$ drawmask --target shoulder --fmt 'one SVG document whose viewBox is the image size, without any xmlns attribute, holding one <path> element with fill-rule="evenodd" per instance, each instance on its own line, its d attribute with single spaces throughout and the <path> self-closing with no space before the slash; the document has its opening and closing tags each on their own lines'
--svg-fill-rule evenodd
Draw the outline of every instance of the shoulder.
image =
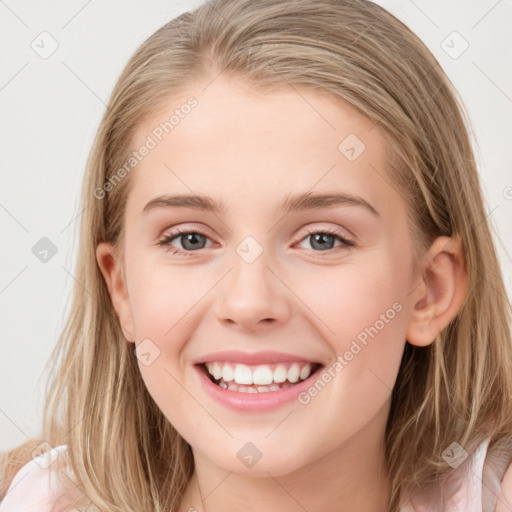
<svg viewBox="0 0 512 512">
<path fill-rule="evenodd" d="M 510 512 L 512 509 L 512 431 L 502 435 L 492 443 L 490 443 L 482 476 L 482 490 L 483 494 L 488 500 L 483 502 L 488 506 L 485 510 L 492 510 L 495 512 Z"/>
<path fill-rule="evenodd" d="M 0 512 L 48 512 L 53 511 L 61 495 L 58 475 L 60 470 L 66 467 L 65 455 L 67 449 L 66 445 L 60 445 L 41 455 L 34 458 L 24 465 L 16 474 L 8 489 L 0 506 Z M 66 512 L 73 512 L 77 509 L 67 507 Z"/>
<path fill-rule="evenodd" d="M 495 512 L 510 512 L 512 509 L 512 462 L 505 472 L 501 485 L 501 491 L 497 498 Z"/>
</svg>

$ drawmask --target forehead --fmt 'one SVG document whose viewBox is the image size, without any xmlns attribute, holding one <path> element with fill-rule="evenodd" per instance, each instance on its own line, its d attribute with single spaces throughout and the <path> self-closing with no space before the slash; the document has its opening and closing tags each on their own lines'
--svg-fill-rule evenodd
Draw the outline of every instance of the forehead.
<svg viewBox="0 0 512 512">
<path fill-rule="evenodd" d="M 270 91 L 255 90 L 247 81 L 221 76 L 210 83 L 197 84 L 174 96 L 137 126 L 132 142 L 132 150 L 137 150 L 151 141 L 151 148 L 131 173 L 132 185 L 127 203 L 140 211 L 149 199 L 164 193 L 194 193 L 226 198 L 225 206 L 234 210 L 269 207 L 289 193 L 311 191 L 327 192 L 334 190 L 363 194 L 368 202 L 387 208 L 400 199 L 387 176 L 387 153 L 386 140 L 378 127 L 346 103 L 325 93 L 289 86 Z M 187 101 L 193 96 L 194 102 Z"/>
</svg>

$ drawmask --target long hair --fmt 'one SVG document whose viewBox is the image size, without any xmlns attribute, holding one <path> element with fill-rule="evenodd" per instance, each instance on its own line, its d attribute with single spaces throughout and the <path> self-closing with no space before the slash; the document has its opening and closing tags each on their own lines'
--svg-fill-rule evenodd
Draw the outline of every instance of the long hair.
<svg viewBox="0 0 512 512">
<path fill-rule="evenodd" d="M 81 199 L 81 220 L 74 290 L 68 318 L 53 355 L 42 436 L 50 445 L 67 444 L 70 463 L 83 498 L 105 512 L 176 511 L 194 468 L 191 448 L 169 422 L 149 395 L 139 372 L 132 344 L 126 342 L 95 257 L 95 247 L 104 240 L 118 245 L 123 232 L 123 215 L 131 180 L 128 174 L 101 198 L 95 192 L 114 179 L 127 159 L 134 131 L 141 121 L 198 80 L 210 80 L 225 72 L 267 90 L 298 86 L 329 94 L 348 103 L 378 126 L 388 142 L 388 173 L 406 199 L 416 260 L 437 236 L 457 236 L 462 242 L 468 275 L 467 298 L 456 316 L 429 347 L 418 348 L 406 343 L 395 387 L 386 432 L 386 455 L 391 481 L 390 512 L 415 493 L 453 471 L 440 455 L 455 440 L 470 454 L 484 438 L 491 437 L 491 447 L 512 433 L 512 354 L 509 311 L 507 297 L 484 206 L 475 160 L 469 137 L 470 122 L 456 90 L 424 43 L 404 24 L 380 6 L 366 0 L 211 0 L 167 23 L 147 39 L 132 56 L 114 87 L 86 164 Z M 24 459 L 14 450 L 5 461 Z"/>
</svg>

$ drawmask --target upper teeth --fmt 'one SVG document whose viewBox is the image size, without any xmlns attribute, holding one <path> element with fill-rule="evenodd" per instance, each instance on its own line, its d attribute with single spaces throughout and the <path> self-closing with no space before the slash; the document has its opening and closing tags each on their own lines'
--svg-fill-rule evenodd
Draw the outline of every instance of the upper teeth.
<svg viewBox="0 0 512 512">
<path fill-rule="evenodd" d="M 234 364 L 219 362 L 211 362 L 206 364 L 209 373 L 217 380 L 222 379 L 226 382 L 234 381 L 235 383 L 243 385 L 268 385 L 274 383 L 282 383 L 287 380 L 292 383 L 308 378 L 311 373 L 312 366 L 311 363 L 293 363 L 287 368 L 288 365 L 281 364 L 248 366 L 244 364 Z"/>
</svg>

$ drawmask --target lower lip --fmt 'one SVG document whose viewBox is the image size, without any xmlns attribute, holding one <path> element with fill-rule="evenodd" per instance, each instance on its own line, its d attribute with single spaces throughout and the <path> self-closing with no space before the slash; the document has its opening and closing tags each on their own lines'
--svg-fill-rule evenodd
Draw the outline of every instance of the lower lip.
<svg viewBox="0 0 512 512">
<path fill-rule="evenodd" d="M 210 380 L 201 366 L 197 365 L 193 368 L 198 372 L 201 384 L 206 392 L 213 398 L 222 404 L 236 410 L 243 411 L 268 411 L 276 409 L 284 405 L 297 399 L 298 395 L 302 392 L 307 390 L 323 367 L 321 366 L 305 380 L 287 388 L 275 391 L 251 393 L 238 392 L 222 388 Z"/>
</svg>

